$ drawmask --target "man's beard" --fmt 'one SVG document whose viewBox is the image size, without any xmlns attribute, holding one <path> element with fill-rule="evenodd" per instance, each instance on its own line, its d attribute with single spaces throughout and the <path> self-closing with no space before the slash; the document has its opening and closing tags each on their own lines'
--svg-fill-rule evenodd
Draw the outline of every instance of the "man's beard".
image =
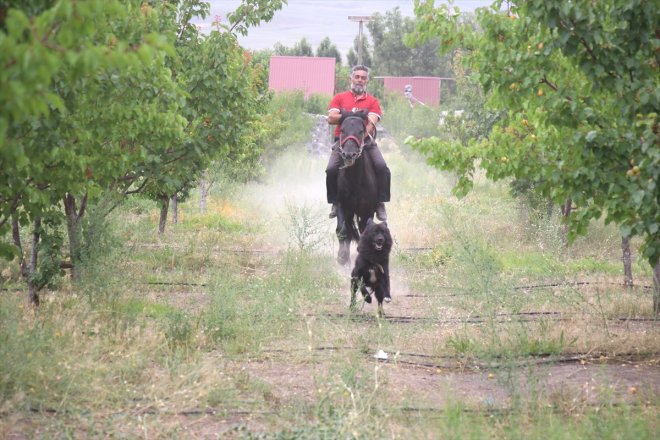
<svg viewBox="0 0 660 440">
<path fill-rule="evenodd" d="M 358 84 L 352 84 L 351 87 L 351 91 L 354 93 L 359 95 L 364 93 L 366 91 L 366 87 L 362 85 Z"/>
</svg>

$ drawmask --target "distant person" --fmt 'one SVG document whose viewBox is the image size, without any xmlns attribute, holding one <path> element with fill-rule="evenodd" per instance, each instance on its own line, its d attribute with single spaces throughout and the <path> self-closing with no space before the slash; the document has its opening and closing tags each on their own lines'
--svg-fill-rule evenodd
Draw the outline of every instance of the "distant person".
<svg viewBox="0 0 660 440">
<path fill-rule="evenodd" d="M 425 104 L 412 95 L 412 85 L 407 84 L 404 88 L 404 95 L 408 100 L 410 107 L 413 108 L 414 104 L 421 104 L 421 105 L 425 106 Z"/>
<path fill-rule="evenodd" d="M 404 86 L 404 96 L 408 99 L 410 107 L 412 108 L 413 106 L 412 98 L 413 100 L 412 91 L 412 85 L 407 84 L 407 85 Z"/>
<path fill-rule="evenodd" d="M 369 110 L 367 130 L 369 138 L 365 143 L 364 152 L 369 155 L 374 166 L 377 180 L 378 198 L 376 208 L 376 217 L 381 221 L 386 221 L 387 217 L 384 203 L 390 201 L 390 189 L 391 173 L 375 140 L 376 123 L 380 120 L 382 113 L 378 99 L 366 92 L 366 87 L 369 81 L 369 69 L 362 65 L 356 65 L 351 69 L 350 83 L 350 90 L 335 95 L 329 104 L 327 121 L 331 125 L 336 125 L 334 133 L 335 146 L 330 156 L 326 170 L 326 178 L 327 200 L 332 206 L 329 217 L 334 218 L 337 214 L 338 171 L 344 162 L 336 149 L 340 134 L 339 122 L 341 109 L 349 111 Z"/>
</svg>

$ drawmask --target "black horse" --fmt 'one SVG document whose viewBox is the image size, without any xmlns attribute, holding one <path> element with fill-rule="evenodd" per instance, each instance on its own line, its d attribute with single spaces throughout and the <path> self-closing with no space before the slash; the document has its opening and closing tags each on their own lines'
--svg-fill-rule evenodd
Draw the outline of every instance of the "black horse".
<svg viewBox="0 0 660 440">
<path fill-rule="evenodd" d="M 338 263 L 342 265 L 348 264 L 350 259 L 350 241 L 358 242 L 361 234 L 365 229 L 368 219 L 372 219 L 375 213 L 377 201 L 377 185 L 375 169 L 367 153 L 362 155 L 364 148 L 370 148 L 374 140 L 367 133 L 368 111 L 350 112 L 342 110 L 340 122 L 340 137 L 336 148 L 344 163 L 338 173 L 338 196 L 337 227 L 336 232 L 339 242 L 339 249 L 337 259 Z"/>
</svg>

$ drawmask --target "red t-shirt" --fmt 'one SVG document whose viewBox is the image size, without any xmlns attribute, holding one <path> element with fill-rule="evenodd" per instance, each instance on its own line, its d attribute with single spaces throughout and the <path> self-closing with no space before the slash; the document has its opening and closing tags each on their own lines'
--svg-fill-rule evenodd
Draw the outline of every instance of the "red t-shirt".
<svg viewBox="0 0 660 440">
<path fill-rule="evenodd" d="M 383 115 L 380 107 L 379 100 L 375 97 L 366 93 L 359 96 L 354 95 L 351 91 L 347 91 L 338 94 L 333 97 L 329 105 L 328 110 L 339 110 L 343 109 L 349 111 L 369 110 L 369 114 L 376 114 L 379 118 Z M 334 130 L 335 137 L 339 137 L 340 133 L 340 128 L 338 124 Z"/>
</svg>

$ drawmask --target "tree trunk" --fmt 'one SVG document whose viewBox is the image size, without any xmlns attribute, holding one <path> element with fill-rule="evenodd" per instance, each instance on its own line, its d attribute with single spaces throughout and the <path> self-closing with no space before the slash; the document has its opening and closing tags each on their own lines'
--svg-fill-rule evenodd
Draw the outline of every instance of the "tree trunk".
<svg viewBox="0 0 660 440">
<path fill-rule="evenodd" d="M 87 200 L 86 193 L 81 200 L 79 209 L 77 209 L 75 196 L 68 194 L 64 198 L 64 203 L 67 226 L 67 233 L 68 237 L 72 280 L 75 282 L 79 281 L 80 275 L 78 270 L 82 252 L 82 236 L 81 219 L 85 212 Z"/>
<path fill-rule="evenodd" d="M 12 218 L 12 234 L 14 245 L 18 248 L 20 256 L 20 272 L 22 277 L 26 280 L 28 279 L 28 270 L 24 252 L 22 246 L 20 235 L 20 227 L 17 216 L 15 214 Z"/>
<path fill-rule="evenodd" d="M 209 185 L 207 180 L 206 178 L 202 178 L 200 182 L 200 214 L 206 214 L 207 204 L 207 197 L 209 189 Z"/>
<path fill-rule="evenodd" d="M 28 285 L 28 293 L 29 301 L 34 307 L 38 307 L 40 302 L 39 293 L 40 288 L 37 284 L 32 275 L 37 273 L 38 259 L 38 253 L 40 242 L 41 222 L 41 218 L 35 218 L 34 227 L 32 237 L 32 245 L 30 261 L 27 277 Z"/>
<path fill-rule="evenodd" d="M 568 227 L 570 215 L 572 210 L 572 199 L 569 197 L 561 207 L 562 221 L 562 229 L 561 227 L 564 242 L 564 246 L 568 244 L 568 233 L 569 227 Z"/>
<path fill-rule="evenodd" d="M 622 247 L 623 257 L 622 255 L 624 270 L 624 286 L 630 288 L 633 286 L 633 278 L 631 264 L 630 237 L 622 237 Z"/>
<path fill-rule="evenodd" d="M 178 201 L 176 193 L 174 193 L 171 198 L 172 223 L 177 225 L 178 221 Z"/>
<path fill-rule="evenodd" d="M 653 269 L 653 310 L 655 315 L 660 315 L 660 259 L 656 264 Z"/>
<path fill-rule="evenodd" d="M 14 242 L 20 253 L 20 265 L 21 275 L 28 285 L 28 298 L 31 305 L 38 308 L 40 302 L 39 295 L 40 286 L 38 286 L 32 275 L 37 273 L 38 259 L 38 253 L 40 241 L 41 218 L 35 218 L 34 227 L 32 237 L 32 246 L 29 265 L 27 265 L 20 237 L 20 228 L 17 217 L 15 215 L 12 219 L 12 237 Z"/>
<path fill-rule="evenodd" d="M 165 230 L 166 222 L 168 211 L 170 198 L 166 195 L 160 195 L 161 204 L 160 217 L 158 231 L 159 234 L 163 234 Z"/>
</svg>

